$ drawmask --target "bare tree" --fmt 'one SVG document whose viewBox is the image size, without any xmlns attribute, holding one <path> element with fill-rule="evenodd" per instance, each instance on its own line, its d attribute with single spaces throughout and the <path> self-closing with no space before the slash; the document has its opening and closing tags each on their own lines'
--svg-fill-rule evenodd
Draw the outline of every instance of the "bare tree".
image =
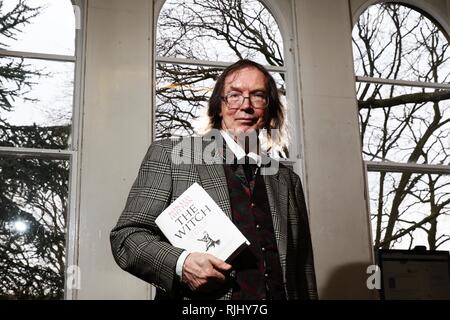
<svg viewBox="0 0 450 320">
<path fill-rule="evenodd" d="M 402 87 L 384 84 L 358 83 L 358 105 L 360 109 L 361 140 L 363 141 L 363 155 L 366 160 L 426 164 L 449 164 L 450 145 L 448 139 L 450 128 L 449 105 L 450 91 L 434 89 Z M 387 3 L 373 6 L 361 15 L 353 31 L 353 38 L 355 57 L 355 68 L 358 74 L 370 77 L 440 83 L 448 82 L 450 75 L 450 53 L 447 39 L 435 23 L 414 9 L 397 4 Z M 445 221 L 450 202 L 449 182 L 447 176 L 426 174 L 380 172 L 372 181 L 372 218 L 374 222 L 375 247 L 382 248 L 398 247 L 400 241 L 408 241 L 407 248 L 417 244 L 419 234 L 425 235 L 430 249 L 435 249 L 447 242 L 450 238 L 448 231 L 438 228 L 438 221 Z"/>
<path fill-rule="evenodd" d="M 158 56 L 174 57 L 192 60 L 225 61 L 233 61 L 244 58 L 254 59 L 268 65 L 280 66 L 284 65 L 282 40 L 277 24 L 268 10 L 258 0 L 171 0 L 166 2 L 159 16 L 156 50 Z M 209 96 L 215 81 L 221 72 L 219 68 L 157 63 L 157 82 L 156 95 L 157 99 L 156 114 L 156 139 L 173 136 L 190 135 L 196 133 L 192 121 L 197 119 Z M 284 74 L 280 73 L 281 82 L 284 83 Z M 285 89 L 282 83 L 280 89 L 283 94 Z"/>
</svg>

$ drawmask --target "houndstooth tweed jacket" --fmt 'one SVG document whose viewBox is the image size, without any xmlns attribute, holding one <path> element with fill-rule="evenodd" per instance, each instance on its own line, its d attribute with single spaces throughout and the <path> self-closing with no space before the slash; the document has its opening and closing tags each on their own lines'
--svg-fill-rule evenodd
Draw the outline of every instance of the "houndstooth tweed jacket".
<svg viewBox="0 0 450 320">
<path fill-rule="evenodd" d="M 226 178 L 223 165 L 219 163 L 205 164 L 202 158 L 202 151 L 209 145 L 204 137 L 186 139 L 183 154 L 185 161 L 181 163 L 174 163 L 171 153 L 181 141 L 168 139 L 154 142 L 149 148 L 130 192 L 124 209 L 116 225 L 111 232 L 110 237 L 113 256 L 120 267 L 157 288 L 156 299 L 212 299 L 231 299 L 232 289 L 225 285 L 223 290 L 213 295 L 204 296 L 190 292 L 180 281 L 175 272 L 177 259 L 183 250 L 170 245 L 155 224 L 156 217 L 191 185 L 196 182 L 202 186 L 231 219 L 231 209 Z M 287 299 L 317 299 L 317 294 L 312 249 L 308 219 L 302 187 L 299 177 L 290 169 L 280 164 L 276 174 L 263 176 L 267 192 L 282 269 Z M 223 157 L 219 152 L 216 157 Z"/>
</svg>

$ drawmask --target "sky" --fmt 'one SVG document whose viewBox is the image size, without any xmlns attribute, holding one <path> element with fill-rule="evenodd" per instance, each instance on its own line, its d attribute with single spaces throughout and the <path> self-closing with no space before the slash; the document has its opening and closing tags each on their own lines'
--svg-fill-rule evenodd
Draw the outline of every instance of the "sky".
<svg viewBox="0 0 450 320">
<path fill-rule="evenodd" d="M 14 102 L 15 108 L 13 112 L 6 113 L 1 110 L 2 114 L 12 125 L 30 125 L 34 123 L 38 125 L 50 125 L 67 124 L 72 116 L 73 94 L 74 63 L 72 63 L 25 59 L 25 64 L 29 65 L 30 70 L 36 69 L 49 76 L 33 77 L 31 81 L 36 82 L 25 96 L 32 99 L 38 99 L 34 102 L 19 99 Z M 28 5 L 35 7 L 43 7 L 40 14 L 32 19 L 30 23 L 21 28 L 22 32 L 17 35 L 17 40 L 1 39 L 2 42 L 8 45 L 7 50 L 74 56 L 75 50 L 75 17 L 72 5 L 70 0 L 28 0 Z M 9 11 L 17 4 L 18 0 L 3 0 L 3 12 Z"/>
</svg>

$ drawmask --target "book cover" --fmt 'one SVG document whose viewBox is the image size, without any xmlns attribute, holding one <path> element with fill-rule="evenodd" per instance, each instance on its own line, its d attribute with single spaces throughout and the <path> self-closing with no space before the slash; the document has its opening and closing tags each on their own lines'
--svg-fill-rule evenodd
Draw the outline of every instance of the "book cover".
<svg viewBox="0 0 450 320">
<path fill-rule="evenodd" d="M 229 262 L 243 249 L 250 244 L 246 238 L 203 188 L 199 184 L 194 183 L 168 207 L 158 216 L 155 222 L 172 245 L 193 252 L 202 252 L 209 253 L 225 261 Z"/>
</svg>

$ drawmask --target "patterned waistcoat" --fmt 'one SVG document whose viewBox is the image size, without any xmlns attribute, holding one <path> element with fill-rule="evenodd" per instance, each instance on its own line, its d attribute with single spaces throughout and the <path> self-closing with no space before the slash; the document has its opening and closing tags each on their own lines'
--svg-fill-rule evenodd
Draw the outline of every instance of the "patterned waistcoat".
<svg viewBox="0 0 450 320">
<path fill-rule="evenodd" d="M 232 263 L 234 271 L 234 278 L 232 299 L 274 299 L 278 300 L 285 299 L 282 271 L 274 231 L 267 194 L 262 176 L 258 174 L 254 177 L 250 176 L 250 183 L 244 174 L 244 169 L 242 165 L 224 166 L 229 190 L 233 221 L 251 243 Z"/>
</svg>

